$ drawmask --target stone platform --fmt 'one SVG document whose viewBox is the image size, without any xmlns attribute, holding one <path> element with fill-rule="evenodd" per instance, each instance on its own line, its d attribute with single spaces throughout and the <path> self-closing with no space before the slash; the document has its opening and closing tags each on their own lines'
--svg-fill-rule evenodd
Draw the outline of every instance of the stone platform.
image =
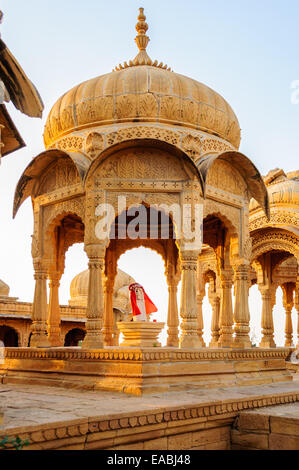
<svg viewBox="0 0 299 470">
<path fill-rule="evenodd" d="M 290 353 L 289 348 L 261 349 L 193 349 L 161 348 L 110 348 L 91 350 L 86 350 L 79 348 L 55 348 L 47 349 L 25 348 L 5 348 L 5 363 L 0 366 L 0 379 L 3 384 L 20 383 L 97 390 L 107 390 L 123 392 L 130 394 L 139 395 L 157 392 L 167 392 L 194 389 L 201 389 L 223 387 L 237 387 L 251 385 L 266 384 L 292 380 L 292 374 L 286 367 L 286 359 Z"/>
<path fill-rule="evenodd" d="M 252 410 L 261 414 L 270 405 L 275 409 L 275 405 L 290 404 L 294 407 L 299 400 L 299 382 L 294 381 L 266 385 L 200 390 L 192 390 L 181 392 L 156 393 L 137 397 L 108 391 L 67 390 L 62 388 L 19 384 L 0 385 L 0 398 L 4 413 L 4 423 L 0 428 L 0 434 L 29 440 L 30 445 L 24 449 L 34 450 L 44 449 L 77 450 L 107 449 L 120 450 L 216 450 L 231 449 L 231 441 L 232 429 L 242 413 Z"/>
</svg>

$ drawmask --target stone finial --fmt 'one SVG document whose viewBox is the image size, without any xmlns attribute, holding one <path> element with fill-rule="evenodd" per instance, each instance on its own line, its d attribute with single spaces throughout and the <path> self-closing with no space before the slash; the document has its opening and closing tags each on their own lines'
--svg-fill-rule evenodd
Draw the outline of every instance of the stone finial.
<svg viewBox="0 0 299 470">
<path fill-rule="evenodd" d="M 149 25 L 145 22 L 146 18 L 144 14 L 144 8 L 139 8 L 138 22 L 136 25 L 137 37 L 136 35 L 135 41 L 139 49 L 139 53 L 138 54 L 133 61 L 133 65 L 152 65 L 152 61 L 146 52 L 146 48 L 150 39 L 146 34 Z"/>
<path fill-rule="evenodd" d="M 130 67 L 141 65 L 148 65 L 164 69 L 170 71 L 172 70 L 166 65 L 164 65 L 163 62 L 158 63 L 157 59 L 154 63 L 147 53 L 146 48 L 150 40 L 146 33 L 148 29 L 148 25 L 145 20 L 146 20 L 146 16 L 144 14 L 144 8 L 139 8 L 139 12 L 138 21 L 136 25 L 137 35 L 135 39 L 139 52 L 134 60 L 130 60 L 129 63 L 125 62 L 114 69 L 113 71 L 118 71 Z"/>
<path fill-rule="evenodd" d="M 148 29 L 148 24 L 144 21 L 146 20 L 146 16 L 144 14 L 144 8 L 139 8 L 139 11 L 138 22 L 136 25 L 136 30 L 138 34 L 136 38 L 135 39 L 137 45 L 140 51 L 145 50 L 147 46 L 150 39 L 149 38 L 146 34 L 146 33 Z"/>
</svg>

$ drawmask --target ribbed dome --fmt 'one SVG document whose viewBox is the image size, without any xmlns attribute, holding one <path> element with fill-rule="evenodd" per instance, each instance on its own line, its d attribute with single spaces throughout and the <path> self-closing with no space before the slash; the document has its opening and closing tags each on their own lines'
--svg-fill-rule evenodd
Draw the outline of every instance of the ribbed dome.
<svg viewBox="0 0 299 470">
<path fill-rule="evenodd" d="M 80 129 L 118 123 L 137 122 L 157 122 L 197 129 L 216 135 L 228 141 L 238 150 L 240 142 L 240 127 L 236 116 L 227 102 L 217 93 L 203 84 L 192 79 L 161 68 L 143 65 L 130 67 L 98 77 L 80 84 L 62 96 L 56 103 L 51 110 L 46 123 L 44 135 L 45 146 L 48 147 L 61 137 Z"/>
<path fill-rule="evenodd" d="M 118 270 L 115 280 L 114 286 L 113 303 L 113 308 L 129 313 L 130 309 L 129 296 L 128 286 L 136 281 L 134 279 L 122 270 Z M 69 306 L 75 306 L 86 307 L 88 298 L 89 270 L 85 270 L 77 275 L 72 281 L 70 287 L 70 295 Z"/>
<path fill-rule="evenodd" d="M 52 108 L 45 125 L 44 140 L 46 149 L 63 136 L 82 129 L 119 123 L 138 122 L 156 122 L 196 129 L 218 136 L 226 140 L 238 150 L 240 142 L 240 127 L 236 116 L 227 102 L 217 93 L 203 84 L 185 76 L 172 72 L 167 66 L 152 60 L 148 55 L 146 49 L 149 39 L 146 34 L 148 27 L 144 13 L 141 7 L 136 28 L 138 34 L 135 39 L 139 52 L 134 60 L 119 66 L 111 73 L 94 78 L 76 86 L 61 97 Z"/>
<path fill-rule="evenodd" d="M 267 186 L 268 193 L 270 206 L 272 205 L 285 204 L 290 206 L 299 205 L 299 171 L 296 171 L 285 174 L 282 169 L 276 169 L 270 171 L 264 179 Z M 250 203 L 250 211 L 257 209 L 259 206 L 257 202 L 252 199 Z"/>
</svg>

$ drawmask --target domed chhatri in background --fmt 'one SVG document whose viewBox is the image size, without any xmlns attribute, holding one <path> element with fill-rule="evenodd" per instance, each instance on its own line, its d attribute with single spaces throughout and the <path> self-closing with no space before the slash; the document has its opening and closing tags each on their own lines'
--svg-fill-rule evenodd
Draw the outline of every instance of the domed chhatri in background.
<svg viewBox="0 0 299 470">
<path fill-rule="evenodd" d="M 113 308 L 118 310 L 123 313 L 127 315 L 131 313 L 131 307 L 128 288 L 130 284 L 136 282 L 133 278 L 122 270 L 118 269 L 117 274 L 115 279 L 113 297 Z M 77 275 L 72 281 L 70 287 L 70 296 L 69 305 L 74 306 L 87 307 L 88 297 L 89 274 L 89 270 L 85 270 Z"/>
</svg>

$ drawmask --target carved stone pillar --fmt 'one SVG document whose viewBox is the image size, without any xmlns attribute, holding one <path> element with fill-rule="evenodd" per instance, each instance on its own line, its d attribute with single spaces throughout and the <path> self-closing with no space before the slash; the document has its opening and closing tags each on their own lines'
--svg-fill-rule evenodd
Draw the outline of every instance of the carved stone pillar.
<svg viewBox="0 0 299 470">
<path fill-rule="evenodd" d="M 32 333 L 30 345 L 31 347 L 46 348 L 50 346 L 50 343 L 47 334 L 47 266 L 39 261 L 37 262 L 34 261 L 34 267 L 35 289 L 32 313 L 32 320 L 31 331 Z"/>
<path fill-rule="evenodd" d="M 294 304 L 294 295 L 295 285 L 289 282 L 282 285 L 283 295 L 283 304 L 285 311 L 286 316 L 285 323 L 285 347 L 294 347 L 293 340 L 293 333 L 292 316 L 292 311 Z"/>
<path fill-rule="evenodd" d="M 172 275 L 167 275 L 168 291 L 168 305 L 167 328 L 167 347 L 179 347 L 179 318 L 177 300 L 177 288 L 178 280 Z"/>
<path fill-rule="evenodd" d="M 113 332 L 113 346 L 114 346 L 118 347 L 119 345 L 120 330 L 117 328 L 116 323 L 117 323 L 115 320 L 115 324 Z"/>
<path fill-rule="evenodd" d="M 234 328 L 235 336 L 234 338 L 233 347 L 240 348 L 251 348 L 251 342 L 249 336 L 250 329 L 249 324 L 250 320 L 249 303 L 249 298 L 248 284 L 250 268 L 250 264 L 242 264 L 235 267 L 235 299 L 234 320 L 235 324 Z"/>
<path fill-rule="evenodd" d="M 89 273 L 88 301 L 86 315 L 87 315 L 86 328 L 86 334 L 81 347 L 90 349 L 97 348 L 104 348 L 104 343 L 102 329 L 103 324 L 104 304 L 103 289 L 102 280 L 105 261 L 105 246 L 101 245 L 88 245 L 84 247 L 90 262 L 88 263 Z"/>
<path fill-rule="evenodd" d="M 260 345 L 261 348 L 272 348 L 276 347 L 274 340 L 274 331 L 272 298 L 273 300 L 273 287 L 265 286 L 258 286 L 261 293 L 262 299 L 262 318 L 261 323 L 262 329 L 262 339 Z"/>
<path fill-rule="evenodd" d="M 209 279 L 209 284 L 208 295 L 210 304 L 212 308 L 211 332 L 211 340 L 209 344 L 209 348 L 217 348 L 220 335 L 220 327 L 219 323 L 220 319 L 220 299 L 216 291 L 215 280 L 212 276 Z"/>
<path fill-rule="evenodd" d="M 179 317 L 177 299 L 177 289 L 178 283 L 180 279 L 180 274 L 179 269 L 177 265 L 177 250 L 173 240 L 169 239 L 167 247 L 167 262 L 166 269 L 165 273 L 168 287 L 168 303 L 167 326 L 167 341 L 166 345 L 169 347 L 179 347 Z"/>
<path fill-rule="evenodd" d="M 117 265 L 115 257 L 114 252 L 110 250 L 107 250 L 106 255 L 106 275 L 104 281 L 104 319 L 103 328 L 104 346 L 114 346 L 113 334 L 114 336 L 114 321 L 113 302 L 113 298 L 115 278 L 117 274 Z"/>
<path fill-rule="evenodd" d="M 60 278 L 61 276 L 59 272 L 50 272 L 49 277 L 49 284 L 50 290 L 48 312 L 48 329 L 47 327 L 49 342 L 52 347 L 60 347 L 64 345 L 64 342 L 61 335 L 60 307 L 59 302 L 59 294 Z"/>
<path fill-rule="evenodd" d="M 220 313 L 220 335 L 218 343 L 218 348 L 230 348 L 233 343 L 233 318 L 232 295 L 233 272 L 230 268 L 226 270 L 222 270 L 220 274 L 221 290 Z"/>
<path fill-rule="evenodd" d="M 203 300 L 205 295 L 205 291 L 203 289 L 199 288 L 197 295 L 197 328 L 198 336 L 200 340 L 201 344 L 201 347 L 206 347 L 206 345 L 203 339 L 203 332 L 204 328 L 203 317 L 203 312 L 202 308 Z"/>
<path fill-rule="evenodd" d="M 114 330 L 114 323 L 113 302 L 114 282 L 114 278 L 112 279 L 106 278 L 104 284 L 104 324 L 103 328 L 104 346 L 113 346 L 114 344 L 113 338 Z"/>
<path fill-rule="evenodd" d="M 203 340 L 198 335 L 198 322 L 197 299 L 197 264 L 198 252 L 194 251 L 186 252 L 181 252 L 181 269 L 182 273 L 181 294 L 181 304 L 180 308 L 181 324 L 180 348 L 201 348 L 203 345 Z"/>
</svg>

